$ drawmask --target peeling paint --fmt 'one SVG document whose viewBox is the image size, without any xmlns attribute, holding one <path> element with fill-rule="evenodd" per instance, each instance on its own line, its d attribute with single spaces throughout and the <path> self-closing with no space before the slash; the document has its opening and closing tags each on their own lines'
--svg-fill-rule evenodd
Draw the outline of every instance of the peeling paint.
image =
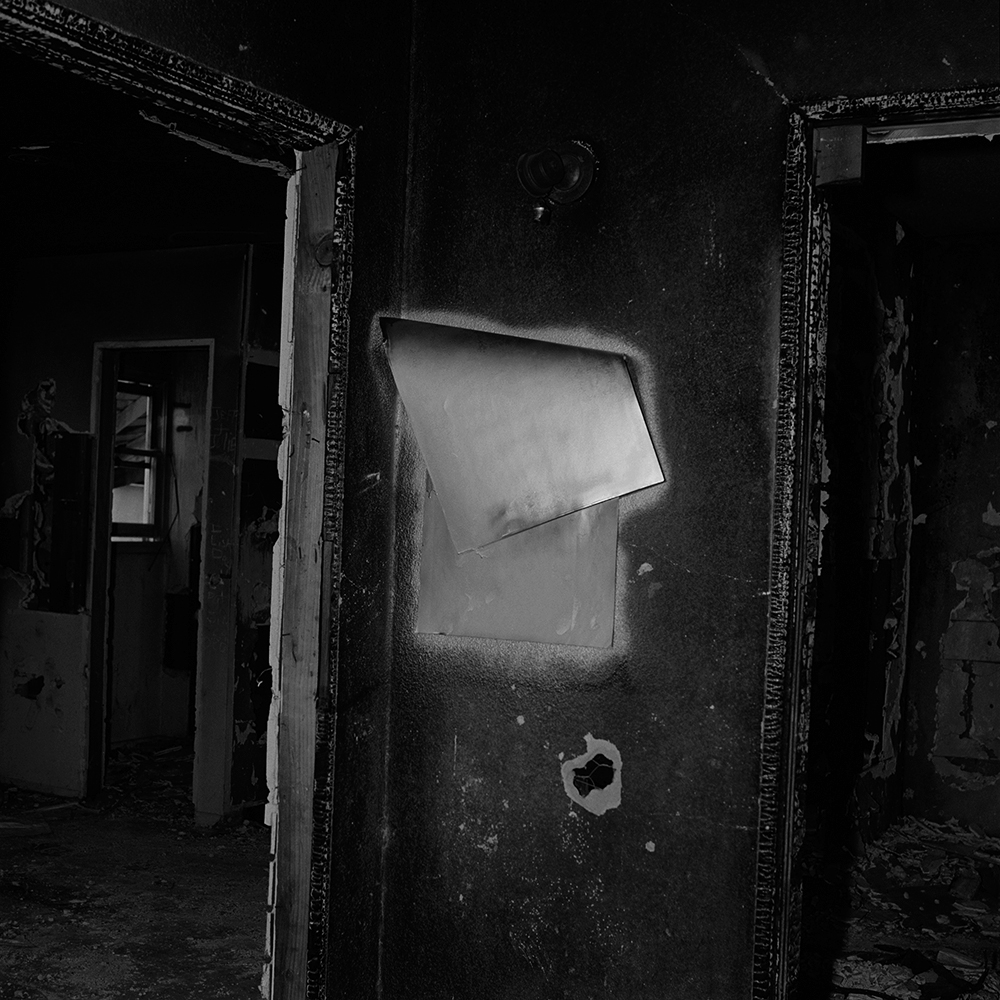
<svg viewBox="0 0 1000 1000">
<path fill-rule="evenodd" d="M 896 523 L 899 516 L 893 498 L 894 488 L 903 476 L 908 479 L 909 471 L 900 461 L 900 432 L 905 400 L 904 377 L 909 355 L 908 341 L 909 329 L 906 321 L 904 300 L 897 295 L 892 309 L 887 309 L 880 303 L 882 348 L 877 356 L 874 378 L 875 411 L 874 418 L 877 436 L 881 444 L 876 460 L 879 473 L 873 480 L 872 511 L 872 525 L 870 529 L 870 552 L 874 558 L 893 558 L 896 554 Z"/>
<path fill-rule="evenodd" d="M 966 559 L 952 563 L 952 573 L 955 579 L 956 590 L 966 591 L 966 595 L 951 611 L 951 620 L 976 620 L 983 621 L 991 619 L 992 593 L 995 588 L 993 573 L 977 559 Z"/>
<path fill-rule="evenodd" d="M 620 807 L 622 780 L 622 758 L 616 746 L 607 740 L 595 739 L 590 732 L 584 735 L 587 747 L 586 753 L 562 763 L 561 770 L 564 789 L 569 799 L 595 815 L 603 815 L 608 809 Z"/>
</svg>

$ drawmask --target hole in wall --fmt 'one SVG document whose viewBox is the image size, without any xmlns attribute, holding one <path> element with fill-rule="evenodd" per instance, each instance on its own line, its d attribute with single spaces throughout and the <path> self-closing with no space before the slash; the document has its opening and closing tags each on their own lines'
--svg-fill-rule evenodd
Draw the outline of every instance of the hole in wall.
<svg viewBox="0 0 1000 1000">
<path fill-rule="evenodd" d="M 595 790 L 600 790 L 609 786 L 614 781 L 615 771 L 613 762 L 601 753 L 597 753 L 581 767 L 573 768 L 573 783 L 580 795 L 585 797 Z"/>
</svg>

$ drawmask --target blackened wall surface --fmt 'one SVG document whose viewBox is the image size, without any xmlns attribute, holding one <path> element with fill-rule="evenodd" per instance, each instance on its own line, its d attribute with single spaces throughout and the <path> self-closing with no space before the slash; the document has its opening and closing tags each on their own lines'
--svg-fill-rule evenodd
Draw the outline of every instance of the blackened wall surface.
<svg viewBox="0 0 1000 1000">
<path fill-rule="evenodd" d="M 913 378 L 909 363 L 912 239 L 860 186 L 832 195 L 832 240 L 825 421 L 826 441 L 821 568 L 817 591 L 817 618 L 811 681 L 811 717 L 806 806 L 811 828 L 834 850 L 852 838 L 873 839 L 899 815 L 902 804 L 901 768 L 911 519 L 909 414 L 906 403 Z"/>
<path fill-rule="evenodd" d="M 1000 826 L 995 790 L 1000 779 L 1000 657 L 995 599 L 1000 533 L 997 420 L 1000 409 L 1000 255 L 995 234 L 979 237 L 927 238 L 918 264 L 922 303 L 915 405 L 915 453 L 921 464 L 914 471 L 914 566 L 911 670 L 912 765 L 906 773 L 914 810 L 935 817 L 957 816 L 996 832 Z"/>
<path fill-rule="evenodd" d="M 785 100 L 967 86 L 1000 80 L 995 43 L 996 5 L 981 1 L 946 16 L 930 2 L 874 9 L 858 0 L 839 5 L 705 3 L 598 13 L 592 9 L 547 12 L 519 2 L 488 10 L 447 2 L 409 14 L 399 6 L 372 22 L 366 5 L 203 6 L 182 2 L 139 8 L 110 0 L 76 0 L 74 7 L 364 128 L 359 142 L 337 763 L 335 976 L 343 995 L 367 995 L 380 972 L 385 996 L 747 996 L 749 988 L 757 763 L 765 628 Z M 464 325 L 583 341 L 629 353 L 670 483 L 631 502 L 622 520 L 617 641 L 610 654 L 412 636 L 422 467 L 381 355 L 376 317 L 401 313 Z M 602 164 L 598 186 L 579 208 L 537 228 L 512 172 L 518 154 L 574 134 L 594 140 Z M 572 811 L 559 780 L 559 759 L 583 752 L 585 733 L 613 741 L 623 756 L 622 804 L 600 817 Z"/>
<path fill-rule="evenodd" d="M 509 7 L 493 14 L 455 5 L 417 16 L 405 312 L 408 316 L 617 349 L 629 356 L 668 483 L 623 502 L 619 542 L 617 639 L 608 655 L 542 645 L 413 636 L 422 465 L 403 418 L 396 476 L 396 569 L 382 975 L 386 995 L 522 996 L 739 996 L 749 988 L 760 687 L 766 624 L 773 366 L 785 112 L 780 101 L 731 46 L 679 20 L 526 21 Z M 512 170 L 518 155 L 573 136 L 592 140 L 601 164 L 597 187 L 581 204 L 537 226 Z M 621 806 L 598 817 L 573 806 L 562 787 L 560 762 L 584 752 L 584 734 L 611 741 L 623 756 Z"/>
</svg>

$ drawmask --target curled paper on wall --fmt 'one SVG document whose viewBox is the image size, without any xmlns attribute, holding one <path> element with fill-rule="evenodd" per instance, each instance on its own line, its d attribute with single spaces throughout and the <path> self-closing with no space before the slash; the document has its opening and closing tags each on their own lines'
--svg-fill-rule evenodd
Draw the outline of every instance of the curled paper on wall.
<svg viewBox="0 0 1000 1000">
<path fill-rule="evenodd" d="M 453 544 L 437 497 L 429 483 L 424 512 L 417 632 L 605 647 L 611 646 L 613 634 L 618 513 L 618 500 L 613 499 L 558 518 L 473 551 L 459 554 Z"/>
<path fill-rule="evenodd" d="M 664 481 L 623 356 L 569 345 L 404 320 L 387 319 L 382 321 L 389 364 L 425 461 L 457 552 L 463 553 L 587 507 Z"/>
<path fill-rule="evenodd" d="M 626 364 L 621 355 L 554 343 L 410 321 L 382 320 L 387 356 L 401 398 L 428 469 L 416 632 L 608 647 L 613 640 L 617 555 L 618 497 L 664 481 Z"/>
</svg>

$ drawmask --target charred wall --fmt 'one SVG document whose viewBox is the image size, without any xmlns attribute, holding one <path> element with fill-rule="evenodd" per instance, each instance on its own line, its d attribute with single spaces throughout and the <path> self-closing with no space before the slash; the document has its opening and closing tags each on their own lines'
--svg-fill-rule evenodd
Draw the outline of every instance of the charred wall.
<svg viewBox="0 0 1000 1000">
<path fill-rule="evenodd" d="M 996 234 L 925 238 L 916 264 L 920 293 L 915 357 L 919 376 L 914 394 L 914 571 L 911 646 L 912 671 L 909 736 L 912 765 L 907 781 L 912 810 L 937 818 L 954 816 L 997 833 L 1000 827 L 996 790 L 1000 775 L 1000 659 L 995 595 L 1000 548 L 1000 435 L 1000 247 Z"/>
<path fill-rule="evenodd" d="M 910 417 L 913 242 L 894 218 L 858 189 L 832 195 L 832 238 L 826 398 L 826 453 L 824 459 L 824 518 L 812 682 L 807 802 L 810 823 L 832 847 L 858 837 L 870 841 L 900 814 L 902 806 L 902 768 L 912 519 Z"/>
<path fill-rule="evenodd" d="M 367 996 L 379 975 L 385 996 L 424 992 L 481 997 L 588 995 L 743 997 L 749 992 L 762 669 L 766 626 L 785 127 L 794 106 L 814 98 L 960 87 L 998 80 L 995 4 L 982 0 L 945 19 L 933 2 L 895 6 L 725 3 L 567 10 L 516 3 L 489 9 L 454 3 L 383 7 L 375 18 L 366 4 L 249 7 L 233 0 L 205 9 L 182 0 L 149 7 L 108 0 L 75 0 L 73 7 L 359 126 L 343 561 L 332 929 L 338 991 Z M 582 339 L 629 354 L 671 484 L 622 520 L 617 647 L 605 658 L 524 644 L 416 639 L 412 634 L 421 468 L 381 355 L 377 318 L 401 314 L 487 329 Z M 593 140 L 601 162 L 600 181 L 587 201 L 538 228 L 513 172 L 519 154 L 572 135 Z M 575 810 L 562 785 L 561 764 L 585 750 L 586 735 L 613 743 L 621 757 L 621 805 L 599 816 Z"/>
</svg>

